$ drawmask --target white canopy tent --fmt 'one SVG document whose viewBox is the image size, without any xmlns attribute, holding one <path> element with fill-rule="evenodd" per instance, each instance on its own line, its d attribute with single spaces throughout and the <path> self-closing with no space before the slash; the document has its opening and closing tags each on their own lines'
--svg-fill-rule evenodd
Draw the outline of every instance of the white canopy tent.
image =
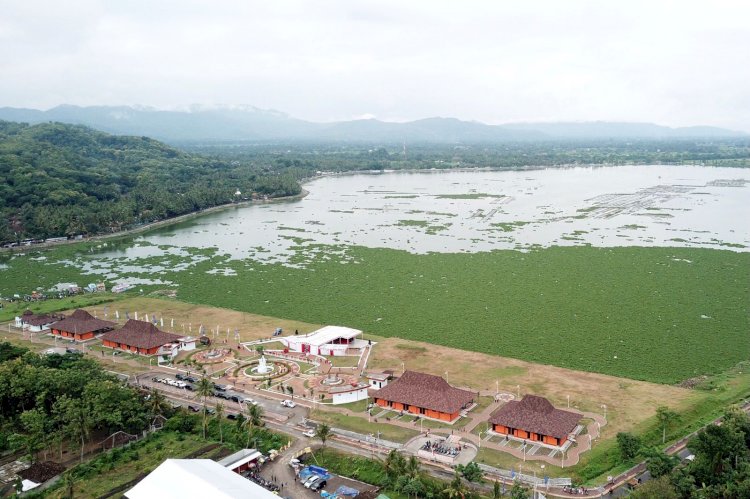
<svg viewBox="0 0 750 499">
<path fill-rule="evenodd" d="M 203 499 L 207 498 L 218 499 L 235 499 L 251 497 L 255 499 L 278 499 L 279 497 L 261 486 L 231 471 L 215 461 L 208 459 L 167 459 L 158 467 L 134 487 L 124 494 L 127 499 Z"/>
</svg>

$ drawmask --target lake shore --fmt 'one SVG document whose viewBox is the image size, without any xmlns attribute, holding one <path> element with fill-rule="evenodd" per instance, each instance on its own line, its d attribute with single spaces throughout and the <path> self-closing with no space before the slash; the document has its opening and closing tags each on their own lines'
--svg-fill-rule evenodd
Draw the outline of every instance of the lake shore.
<svg viewBox="0 0 750 499">
<path fill-rule="evenodd" d="M 134 228 L 116 232 L 109 234 L 102 234 L 81 239 L 73 239 L 62 241 L 48 242 L 36 244 L 28 246 L 20 246 L 12 248 L 0 248 L 0 253 L 4 252 L 8 253 L 25 252 L 31 250 L 42 250 L 69 244 L 109 240 L 145 232 L 157 228 L 165 227 L 208 214 L 220 212 L 234 207 L 238 207 L 296 201 L 302 199 L 310 193 L 304 187 L 299 194 L 292 196 L 287 196 L 276 198 L 243 201 L 235 203 L 229 203 L 212 207 L 166 219 L 157 221 Z"/>
</svg>

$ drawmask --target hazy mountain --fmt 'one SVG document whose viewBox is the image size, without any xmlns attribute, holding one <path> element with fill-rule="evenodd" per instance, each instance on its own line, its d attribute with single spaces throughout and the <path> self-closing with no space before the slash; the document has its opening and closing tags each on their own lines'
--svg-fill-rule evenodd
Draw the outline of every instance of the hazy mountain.
<svg viewBox="0 0 750 499">
<path fill-rule="evenodd" d="M 373 119 L 324 123 L 315 123 L 297 119 L 281 112 L 246 106 L 221 107 L 215 108 L 195 106 L 185 111 L 166 111 L 142 107 L 114 106 L 100 106 L 84 107 L 62 105 L 46 111 L 8 107 L 0 108 L 0 119 L 31 123 L 54 121 L 87 125 L 110 133 L 147 136 L 169 142 L 200 141 L 261 141 L 408 142 L 457 143 L 539 140 L 615 139 L 632 138 L 659 139 L 701 137 L 738 137 L 746 134 L 713 127 L 697 127 L 671 128 L 648 123 L 585 122 L 581 123 L 525 123 L 494 125 L 463 121 L 453 118 L 431 118 L 403 123 L 385 122 Z"/>
</svg>

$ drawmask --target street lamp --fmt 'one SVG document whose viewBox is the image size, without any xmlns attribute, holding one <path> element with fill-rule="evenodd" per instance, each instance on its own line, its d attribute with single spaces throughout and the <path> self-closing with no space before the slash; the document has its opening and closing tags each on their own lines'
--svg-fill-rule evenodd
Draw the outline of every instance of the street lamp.
<svg viewBox="0 0 750 499">
<path fill-rule="evenodd" d="M 517 385 L 517 399 L 520 399 L 520 385 Z"/>
<path fill-rule="evenodd" d="M 606 422 L 607 414 L 607 408 L 606 404 L 603 404 L 602 407 L 604 410 L 604 416 Z"/>
<path fill-rule="evenodd" d="M 496 380 L 496 398 L 499 394 L 499 380 Z"/>
</svg>

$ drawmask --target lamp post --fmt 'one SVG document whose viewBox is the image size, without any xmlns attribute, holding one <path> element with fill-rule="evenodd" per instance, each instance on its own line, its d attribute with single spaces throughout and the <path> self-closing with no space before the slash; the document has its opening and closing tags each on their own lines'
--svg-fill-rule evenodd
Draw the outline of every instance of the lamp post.
<svg viewBox="0 0 750 499">
<path fill-rule="evenodd" d="M 606 404 L 603 404 L 602 407 L 604 410 L 604 416 L 606 422 L 607 416 L 607 408 Z"/>
<path fill-rule="evenodd" d="M 402 367 L 402 375 L 405 371 L 405 363 L 403 362 L 401 363 Z"/>
<path fill-rule="evenodd" d="M 447 383 L 448 381 L 448 371 L 445 371 L 445 379 Z"/>
<path fill-rule="evenodd" d="M 496 380 L 496 397 L 499 396 L 499 380 Z"/>
<path fill-rule="evenodd" d="M 520 385 L 517 385 L 517 399 L 520 399 Z"/>
<path fill-rule="evenodd" d="M 565 396 L 567 397 L 567 407 L 569 410 L 570 406 L 570 395 Z"/>
</svg>

